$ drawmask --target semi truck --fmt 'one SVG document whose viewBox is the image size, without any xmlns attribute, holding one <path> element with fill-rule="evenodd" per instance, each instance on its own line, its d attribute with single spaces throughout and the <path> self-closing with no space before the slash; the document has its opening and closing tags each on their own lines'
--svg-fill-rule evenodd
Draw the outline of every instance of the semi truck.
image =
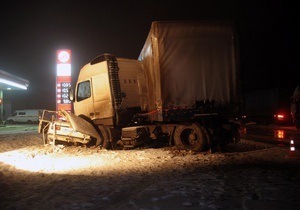
<svg viewBox="0 0 300 210">
<path fill-rule="evenodd" d="M 44 117 L 48 114 L 46 109 L 39 127 L 39 132 L 45 134 L 45 143 L 52 143 L 58 141 L 79 144 L 90 144 L 107 148 L 114 148 L 118 146 L 125 148 L 135 148 L 149 142 L 165 141 L 181 150 L 202 151 L 208 148 L 212 151 L 217 147 L 239 142 L 239 119 L 241 107 L 240 71 L 239 64 L 238 38 L 235 21 L 227 20 L 208 20 L 206 21 L 158 21 L 152 22 L 150 30 L 138 59 L 120 58 L 108 53 L 98 56 L 82 67 L 79 73 L 75 88 L 70 90 L 69 96 L 73 103 L 74 113 L 58 110 L 54 117 Z"/>
</svg>

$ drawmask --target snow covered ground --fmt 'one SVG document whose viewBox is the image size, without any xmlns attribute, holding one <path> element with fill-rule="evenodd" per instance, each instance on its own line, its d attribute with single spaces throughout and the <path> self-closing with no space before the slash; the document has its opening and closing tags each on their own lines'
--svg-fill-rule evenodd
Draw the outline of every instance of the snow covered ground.
<svg viewBox="0 0 300 210">
<path fill-rule="evenodd" d="M 53 146 L 43 144 L 42 137 L 33 126 L 32 128 L 21 129 L 17 132 L 4 132 L 0 127 L 0 194 L 1 198 L 0 209 L 156 209 L 296 209 L 300 208 L 300 158 L 288 158 L 289 148 L 281 146 L 264 144 L 242 139 L 238 145 L 229 145 L 224 152 L 211 153 L 207 152 L 196 153 L 185 151 L 179 151 L 174 147 L 152 148 L 145 148 L 130 150 L 103 150 L 96 148 Z"/>
</svg>

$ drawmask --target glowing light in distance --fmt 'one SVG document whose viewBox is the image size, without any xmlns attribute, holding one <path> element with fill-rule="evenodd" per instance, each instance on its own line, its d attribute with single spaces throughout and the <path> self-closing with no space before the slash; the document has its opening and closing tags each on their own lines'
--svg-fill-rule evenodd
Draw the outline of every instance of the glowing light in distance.
<svg viewBox="0 0 300 210">
<path fill-rule="evenodd" d="M 27 90 L 27 86 L 25 85 L 20 84 L 10 81 L 3 79 L 0 78 L 0 83 L 2 83 L 16 87 L 20 88 L 21 89 Z"/>
<path fill-rule="evenodd" d="M 64 63 L 68 61 L 69 61 L 70 57 L 69 53 L 66 51 L 61 51 L 60 53 L 59 51 L 58 58 L 59 60 Z"/>
<path fill-rule="evenodd" d="M 283 120 L 284 119 L 284 115 L 280 114 L 278 114 L 277 117 L 279 120 Z"/>
<path fill-rule="evenodd" d="M 295 149 L 294 140 L 290 140 L 290 151 L 293 151 L 294 153 Z"/>
<path fill-rule="evenodd" d="M 71 76 L 71 64 L 57 64 L 57 76 Z"/>
<path fill-rule="evenodd" d="M 277 138 L 281 139 L 285 138 L 285 134 L 284 130 L 275 130 L 274 132 L 274 136 Z"/>
</svg>

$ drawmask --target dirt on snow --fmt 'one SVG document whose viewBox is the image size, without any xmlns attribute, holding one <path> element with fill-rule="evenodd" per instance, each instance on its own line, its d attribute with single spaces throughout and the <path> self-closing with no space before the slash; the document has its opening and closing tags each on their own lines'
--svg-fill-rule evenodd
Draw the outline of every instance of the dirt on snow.
<svg viewBox="0 0 300 210">
<path fill-rule="evenodd" d="M 300 209 L 300 162 L 299 158 L 288 158 L 289 148 L 282 146 L 265 144 L 242 139 L 238 145 L 228 145 L 223 152 L 212 153 L 208 151 L 197 153 L 186 151 L 178 151 L 176 147 L 168 146 L 153 148 L 139 148 L 131 150 L 108 150 L 95 148 L 55 145 L 44 145 L 42 137 L 35 129 L 28 129 L 15 132 L 0 132 L 0 209 L 7 209 L 144 209 L 156 209 L 263 209 Z"/>
</svg>

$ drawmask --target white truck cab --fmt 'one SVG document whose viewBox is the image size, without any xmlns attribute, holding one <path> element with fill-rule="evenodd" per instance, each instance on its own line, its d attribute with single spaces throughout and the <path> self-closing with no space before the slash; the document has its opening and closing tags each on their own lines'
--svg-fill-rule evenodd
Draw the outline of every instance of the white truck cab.
<svg viewBox="0 0 300 210">
<path fill-rule="evenodd" d="M 146 105 L 142 104 L 147 102 L 146 89 L 147 91 L 146 82 L 142 80 L 144 77 L 142 64 L 138 60 L 119 58 L 115 58 L 107 53 L 96 58 L 82 68 L 79 74 L 75 92 L 75 97 L 73 102 L 75 114 L 84 116 L 94 121 L 95 124 L 101 124 L 111 126 L 119 124 L 118 118 L 119 119 L 123 118 L 117 115 L 118 110 L 136 108 L 143 109 Z"/>
</svg>

